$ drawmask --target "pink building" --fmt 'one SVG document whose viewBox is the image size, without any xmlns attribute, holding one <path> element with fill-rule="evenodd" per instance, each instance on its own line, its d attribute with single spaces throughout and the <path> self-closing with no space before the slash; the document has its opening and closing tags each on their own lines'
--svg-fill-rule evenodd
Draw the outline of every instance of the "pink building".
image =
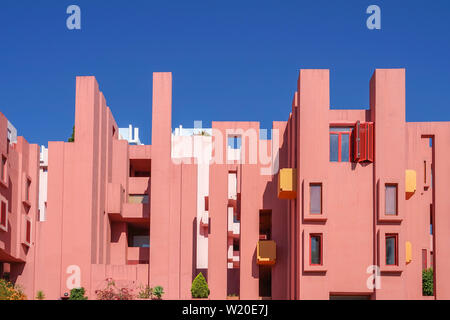
<svg viewBox="0 0 450 320">
<path fill-rule="evenodd" d="M 39 187 L 39 149 L 19 137 L 16 144 L 7 141 L 7 119 L 0 116 L 0 150 L 3 158 L 1 200 L 7 227 L 0 229 L 0 273 L 21 284 L 31 299 L 41 289 L 49 299 L 65 298 L 72 287 L 83 286 L 91 299 L 95 299 L 95 291 L 104 287 L 106 278 L 113 278 L 119 285 L 136 289 L 145 284 L 164 287 L 165 299 L 191 299 L 191 281 L 201 271 L 207 279 L 213 300 L 236 296 L 242 299 L 312 299 L 359 298 L 382 299 L 450 299 L 450 278 L 444 271 L 450 269 L 450 215 L 450 198 L 445 194 L 450 188 L 450 123 L 405 123 L 405 69 L 377 69 L 370 82 L 370 110 L 330 110 L 329 70 L 301 70 L 288 121 L 274 121 L 271 138 L 266 140 L 258 122 L 212 122 L 212 128 L 172 129 L 172 73 L 155 73 L 153 78 L 152 145 L 137 145 L 119 138 L 119 129 L 94 77 L 78 77 L 76 83 L 75 142 L 49 142 L 46 182 Z M 422 270 L 434 266 L 434 297 L 422 297 Z M 47 211 L 38 218 L 38 193 Z"/>
</svg>

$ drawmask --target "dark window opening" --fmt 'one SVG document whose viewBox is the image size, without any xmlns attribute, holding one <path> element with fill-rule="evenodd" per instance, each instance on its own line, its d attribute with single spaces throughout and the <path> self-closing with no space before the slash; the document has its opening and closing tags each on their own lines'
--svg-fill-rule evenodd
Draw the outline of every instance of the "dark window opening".
<svg viewBox="0 0 450 320">
<path fill-rule="evenodd" d="M 272 219 L 272 211 L 270 210 L 260 210 L 259 219 L 259 231 L 260 239 L 263 240 L 271 240 Z"/>
<path fill-rule="evenodd" d="M 262 297 L 271 297 L 272 295 L 272 289 L 271 284 L 272 276 L 271 278 L 272 272 L 272 270 L 270 266 L 261 266 L 260 264 L 259 269 L 259 296 Z"/>
<path fill-rule="evenodd" d="M 149 230 L 147 227 L 143 227 L 131 225 L 128 225 L 128 247 L 134 247 L 149 248 L 150 245 Z"/>
<path fill-rule="evenodd" d="M 240 251 L 240 243 L 239 239 L 235 239 L 237 238 L 233 239 L 233 251 Z"/>
<path fill-rule="evenodd" d="M 130 159 L 130 165 L 129 170 L 130 168 L 129 176 L 132 177 L 150 177 L 151 175 L 151 159 Z"/>
<path fill-rule="evenodd" d="M 386 237 L 386 265 L 398 265 L 398 235 L 394 234 L 387 234 Z"/>
<path fill-rule="evenodd" d="M 320 234 L 311 234 L 310 237 L 310 265 L 322 265 L 322 250 L 323 252 L 322 243 L 322 235 Z"/>
</svg>

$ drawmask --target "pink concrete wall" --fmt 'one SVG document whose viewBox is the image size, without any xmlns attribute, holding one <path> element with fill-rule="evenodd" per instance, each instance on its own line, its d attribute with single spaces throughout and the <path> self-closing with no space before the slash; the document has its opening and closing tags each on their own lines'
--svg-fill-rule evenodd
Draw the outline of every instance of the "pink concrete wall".
<svg viewBox="0 0 450 320">
<path fill-rule="evenodd" d="M 8 185 L 0 185 L 0 198 L 10 201 L 9 232 L 0 232 L 0 263 L 12 263 L 9 269 L 13 280 L 23 285 L 29 298 L 34 297 L 37 290 L 43 290 L 48 299 L 58 299 L 69 292 L 67 267 L 76 265 L 80 268 L 82 285 L 93 300 L 96 291 L 106 285 L 105 278 L 112 278 L 120 284 L 137 290 L 141 285 L 164 286 L 165 299 L 191 299 L 190 288 L 193 279 L 200 270 L 207 275 L 212 299 L 226 299 L 228 289 L 238 291 L 241 299 L 259 299 L 259 267 L 256 260 L 256 246 L 259 239 L 259 210 L 272 210 L 272 238 L 277 244 L 276 264 L 272 268 L 272 299 L 329 299 L 330 295 L 369 295 L 374 299 L 423 299 L 421 286 L 422 250 L 427 250 L 427 261 L 433 251 L 433 260 L 426 263 L 435 267 L 435 299 L 450 299 L 450 282 L 445 272 L 450 268 L 450 254 L 447 249 L 450 235 L 448 212 L 450 204 L 447 194 L 450 169 L 448 162 L 450 127 L 448 123 L 405 123 L 405 69 L 377 69 L 370 82 L 370 110 L 330 110 L 329 70 L 301 70 L 288 119 L 274 122 L 272 127 L 279 131 L 278 141 L 261 141 L 258 122 L 213 122 L 213 144 L 222 138 L 212 156 L 222 153 L 224 159 L 210 163 L 209 192 L 208 269 L 196 270 L 197 166 L 190 157 L 178 164 L 171 160 L 172 73 L 155 73 L 153 79 L 152 146 L 131 146 L 125 141 L 118 141 L 118 127 L 94 77 L 78 77 L 76 83 L 75 120 L 75 143 L 49 142 L 47 221 L 36 222 L 37 213 L 39 149 L 22 138 L 6 152 L 6 118 L 0 113 L 0 153 L 8 156 Z M 357 122 L 374 121 L 374 163 L 329 162 L 329 126 L 352 126 Z M 256 143 L 256 154 L 260 151 L 278 158 L 280 168 L 297 168 L 297 197 L 293 200 L 277 199 L 277 173 L 262 176 L 261 169 L 268 166 L 258 161 L 252 163 L 251 143 Z M 232 243 L 228 230 L 228 172 L 236 170 L 240 209 L 239 264 L 228 270 L 228 245 Z M 245 137 L 242 142 L 243 163 L 227 160 L 227 133 L 229 129 L 253 130 L 255 137 Z M 384 183 L 398 183 L 398 217 L 384 216 Z M 399 266 L 386 266 L 384 236 L 388 233 L 399 233 Z M 323 266 L 309 266 L 309 234 L 323 234 Z M 309 183 L 322 183 L 322 216 L 309 215 Z M 133 248 L 128 241 L 132 227 L 149 228 L 150 248 Z M 372 265 L 381 266 L 381 289 L 367 288 L 367 268 Z M 23 215 L 31 216 L 33 222 L 32 245 L 28 250 L 22 243 Z M 417 171 L 417 185 L 414 194 L 405 195 L 405 169 Z M 130 161 L 138 161 L 150 171 L 150 177 L 130 177 Z M 23 180 L 26 175 L 32 181 L 29 206 L 23 203 Z M 148 194 L 150 204 L 128 203 L 129 194 Z M 405 262 L 406 241 L 412 243 L 412 262 Z M 434 238 L 429 234 L 430 206 L 434 214 Z M 432 148 L 428 144 L 428 138 L 433 138 Z"/>
</svg>

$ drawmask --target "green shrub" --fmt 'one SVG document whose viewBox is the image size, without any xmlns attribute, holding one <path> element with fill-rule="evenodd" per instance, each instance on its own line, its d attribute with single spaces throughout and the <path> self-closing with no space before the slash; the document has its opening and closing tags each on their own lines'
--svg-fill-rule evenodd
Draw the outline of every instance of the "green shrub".
<svg viewBox="0 0 450 320">
<path fill-rule="evenodd" d="M 86 300 L 89 298 L 85 296 L 85 290 L 82 286 L 81 288 L 75 288 L 71 289 L 70 294 L 69 300 Z"/>
<path fill-rule="evenodd" d="M 191 289 L 191 293 L 193 298 L 208 298 L 210 291 L 207 284 L 206 280 L 201 272 L 200 272 L 193 281 L 192 284 Z"/>
<path fill-rule="evenodd" d="M 422 284 L 423 296 L 433 296 L 434 294 L 434 290 L 433 285 L 434 281 L 433 276 L 433 268 L 428 268 L 430 269 L 424 269 L 422 272 Z"/>
<path fill-rule="evenodd" d="M 36 295 L 36 300 L 45 300 L 45 295 L 43 291 L 39 290 Z"/>
<path fill-rule="evenodd" d="M 164 293 L 163 287 L 159 286 L 156 286 L 153 290 L 153 295 L 159 300 L 161 299 Z"/>
</svg>

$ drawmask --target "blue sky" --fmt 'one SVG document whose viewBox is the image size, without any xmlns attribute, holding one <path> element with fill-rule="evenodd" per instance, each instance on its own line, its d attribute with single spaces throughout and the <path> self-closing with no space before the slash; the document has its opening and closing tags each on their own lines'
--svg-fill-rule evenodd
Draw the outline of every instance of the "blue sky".
<svg viewBox="0 0 450 320">
<path fill-rule="evenodd" d="M 172 1 L 132 0 L 128 1 L 74 0 L 42 1 L 2 0 L 0 4 L 0 109 L 28 141 L 46 145 L 48 141 L 68 140 L 74 120 L 75 80 L 76 75 L 95 75 L 119 126 L 126 127 L 130 123 L 140 128 L 141 141 L 151 143 L 151 109 L 152 71 L 173 71 L 173 126 L 193 127 L 193 120 L 203 120 L 205 127 L 213 120 L 260 120 L 262 128 L 270 128 L 272 120 L 287 120 L 299 68 L 326 68 L 331 70 L 331 107 L 367 108 L 369 101 L 369 80 L 375 68 L 405 67 L 407 71 L 407 121 L 450 121 L 450 18 L 450 1 L 374 1 L 357 0 L 275 1 L 233 1 Z M 66 7 L 72 4 L 80 6 L 82 14 L 81 30 L 73 31 L 66 29 Z M 373 3 L 381 7 L 381 30 L 367 30 L 365 9 Z"/>
</svg>

